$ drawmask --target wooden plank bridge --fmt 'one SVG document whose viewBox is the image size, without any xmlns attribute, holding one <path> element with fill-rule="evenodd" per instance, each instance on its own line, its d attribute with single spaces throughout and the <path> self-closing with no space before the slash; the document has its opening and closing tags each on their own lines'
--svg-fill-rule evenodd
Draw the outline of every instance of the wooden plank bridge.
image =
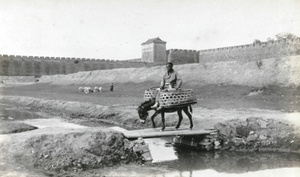
<svg viewBox="0 0 300 177">
<path fill-rule="evenodd" d="M 201 129 L 197 129 L 183 128 L 176 129 L 173 127 L 166 127 L 164 131 L 161 131 L 161 127 L 157 128 L 153 128 L 136 130 L 128 130 L 122 129 L 118 127 L 112 127 L 111 129 L 115 130 L 120 131 L 123 133 L 126 138 L 131 139 L 135 139 L 140 137 L 145 138 L 167 137 L 170 136 L 191 136 L 204 135 L 215 134 L 216 132 L 216 130 L 207 129 L 205 130 Z"/>
</svg>

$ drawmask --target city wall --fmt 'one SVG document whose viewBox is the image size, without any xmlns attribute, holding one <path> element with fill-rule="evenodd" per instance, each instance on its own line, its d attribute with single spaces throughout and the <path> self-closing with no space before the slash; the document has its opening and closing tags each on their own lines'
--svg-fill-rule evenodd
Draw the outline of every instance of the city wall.
<svg viewBox="0 0 300 177">
<path fill-rule="evenodd" d="M 300 53 L 300 38 L 292 40 L 285 39 L 275 41 L 261 42 L 252 44 L 235 46 L 219 48 L 204 50 L 189 50 L 175 49 L 171 49 L 167 51 L 167 60 L 172 62 L 176 64 L 195 63 L 210 63 L 230 61 L 237 61 L 243 63 L 251 61 L 259 61 L 263 59 L 270 58 L 299 55 Z"/>
<path fill-rule="evenodd" d="M 273 58 L 287 56 L 292 56 L 300 54 L 300 38 L 292 40 L 283 40 L 264 42 L 256 43 L 247 45 L 243 45 L 230 47 L 219 48 L 206 50 L 199 50 L 200 54 L 199 59 L 200 63 L 222 62 L 225 61 L 236 61 L 244 63 L 251 61 L 257 61 L 268 58 Z"/>
<path fill-rule="evenodd" d="M 122 60 L 124 61 L 112 60 L 107 60 L 103 59 L 99 60 L 92 59 L 78 58 L 71 58 L 49 57 L 22 56 L 6 55 L 0 55 L 0 75 L 9 76 L 38 76 L 45 75 L 66 74 L 75 73 L 81 71 L 103 70 L 107 69 L 122 68 L 130 68 L 149 67 L 159 65 L 158 63 L 146 63 L 138 61 L 130 61 Z"/>
<path fill-rule="evenodd" d="M 211 63 L 231 61 L 236 61 L 240 63 L 246 63 L 252 61 L 260 63 L 262 59 L 273 58 L 278 58 L 288 56 L 300 55 L 300 38 L 292 40 L 286 40 L 288 39 L 274 41 L 262 42 L 245 45 L 203 50 L 194 50 L 174 49 L 166 50 L 166 61 L 159 63 L 143 62 L 139 59 L 127 60 L 118 61 L 118 60 L 94 59 L 76 58 L 45 57 L 26 56 L 0 55 L 0 75 L 5 76 L 38 76 L 45 75 L 66 74 L 75 73 L 81 71 L 105 70 L 119 68 L 132 68 L 149 67 L 162 65 L 169 61 L 173 62 L 175 64 L 179 64 L 198 63 L 202 64 Z"/>
<path fill-rule="evenodd" d="M 199 63 L 199 51 L 193 50 L 175 49 L 169 49 L 171 50 L 167 50 L 167 61 L 169 62 L 173 62 L 175 64 L 180 64 L 195 63 Z"/>
<path fill-rule="evenodd" d="M 203 64 L 195 63 L 179 65 L 175 65 L 174 68 L 180 74 L 183 81 L 182 88 L 191 88 L 194 86 L 214 84 L 227 85 L 236 85 L 249 86 L 262 87 L 270 85 L 275 85 L 285 87 L 289 87 L 300 86 L 300 55 L 295 56 L 290 56 L 286 57 L 262 59 L 260 65 L 253 61 L 243 63 L 236 61 L 232 61 L 209 63 Z M 95 86 L 95 83 L 107 84 L 110 83 L 128 83 L 126 82 L 141 83 L 151 81 L 159 85 L 161 77 L 166 71 L 164 66 L 155 66 L 157 67 L 143 68 L 113 69 L 114 70 L 100 70 L 88 72 L 80 72 L 70 75 L 53 75 L 43 76 L 39 79 L 41 83 L 48 83 L 60 85 L 68 85 L 73 84 L 83 86 Z"/>
</svg>

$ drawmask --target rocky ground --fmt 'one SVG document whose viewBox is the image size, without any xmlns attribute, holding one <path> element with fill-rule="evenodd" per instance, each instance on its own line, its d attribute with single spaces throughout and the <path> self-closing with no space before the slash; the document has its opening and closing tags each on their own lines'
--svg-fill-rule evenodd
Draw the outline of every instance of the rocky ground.
<svg viewBox="0 0 300 177">
<path fill-rule="evenodd" d="M 96 168 L 116 166 L 122 163 L 136 163 L 136 158 L 128 158 L 135 155 L 128 153 L 123 147 L 124 138 L 121 133 L 109 129 L 109 127 L 118 126 L 127 129 L 134 129 L 151 128 L 149 120 L 145 125 L 139 124 L 138 116 L 135 109 L 143 100 L 143 93 L 145 89 L 155 86 L 158 83 L 150 82 L 141 83 L 115 83 L 115 92 L 108 92 L 109 84 L 103 84 L 104 92 L 86 94 L 78 90 L 79 85 L 56 85 L 35 83 L 30 85 L 7 84 L 0 87 L 1 103 L 12 105 L 16 108 L 26 108 L 33 112 L 36 111 L 45 113 L 45 118 L 57 116 L 67 122 L 82 126 L 82 128 L 53 128 L 43 129 L 33 125 L 26 120 L 34 116 L 28 116 L 25 120 L 17 115 L 12 119 L 1 114 L 1 157 L 9 163 L 17 163 L 26 167 L 22 170 L 31 169 L 36 169 L 28 176 L 39 175 L 67 174 L 77 176 L 83 175 L 87 176 L 86 171 Z M 223 85 L 208 85 L 204 86 L 186 85 L 186 87 L 194 89 L 199 103 L 193 106 L 194 110 L 193 116 L 195 127 L 200 129 L 213 128 L 219 131 L 223 149 L 234 151 L 274 151 L 297 152 L 300 148 L 299 130 L 300 92 L 299 88 L 283 88 L 275 86 L 270 86 L 261 88 L 241 86 Z M 177 119 L 175 114 L 168 114 L 166 118 L 168 126 L 175 126 Z M 184 118 L 182 126 L 189 125 L 188 119 Z M 93 176 L 106 173 L 97 171 Z M 156 120 L 158 126 L 160 122 L 159 116 Z M 23 133 L 16 132 L 27 131 Z"/>
</svg>

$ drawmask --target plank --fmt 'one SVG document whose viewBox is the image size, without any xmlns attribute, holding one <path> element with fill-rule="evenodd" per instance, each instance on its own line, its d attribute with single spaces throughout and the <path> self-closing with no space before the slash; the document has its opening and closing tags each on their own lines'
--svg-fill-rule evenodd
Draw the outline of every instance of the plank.
<svg viewBox="0 0 300 177">
<path fill-rule="evenodd" d="M 210 130 L 196 129 L 182 128 L 176 129 L 173 127 L 165 127 L 167 128 L 163 131 L 161 131 L 161 128 L 154 128 L 148 129 L 136 130 L 124 131 L 123 133 L 126 138 L 132 139 L 141 137 L 144 138 L 166 137 L 169 136 L 179 136 L 204 135 L 205 135 L 217 132 L 214 130 Z"/>
</svg>

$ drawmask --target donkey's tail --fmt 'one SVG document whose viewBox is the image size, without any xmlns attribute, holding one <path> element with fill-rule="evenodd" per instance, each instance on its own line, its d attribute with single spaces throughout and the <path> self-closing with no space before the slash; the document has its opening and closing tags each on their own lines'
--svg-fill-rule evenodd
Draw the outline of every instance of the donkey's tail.
<svg viewBox="0 0 300 177">
<path fill-rule="evenodd" d="M 189 105 L 190 111 L 192 114 L 193 112 L 193 110 L 191 105 Z"/>
</svg>

